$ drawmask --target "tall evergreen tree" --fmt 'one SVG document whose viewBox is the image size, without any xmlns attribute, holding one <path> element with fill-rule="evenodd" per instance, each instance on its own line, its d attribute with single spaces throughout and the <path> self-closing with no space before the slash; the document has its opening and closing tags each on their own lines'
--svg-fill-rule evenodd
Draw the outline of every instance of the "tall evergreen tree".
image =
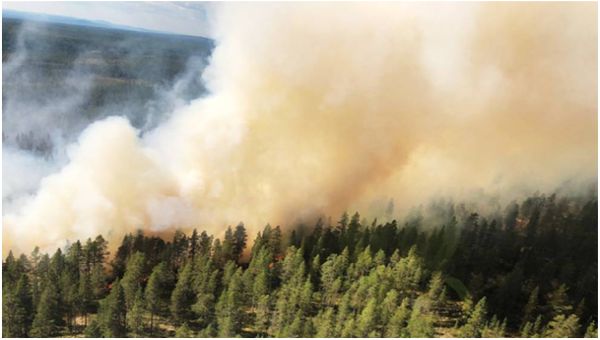
<svg viewBox="0 0 600 340">
<path fill-rule="evenodd" d="M 465 325 L 461 329 L 460 333 L 462 337 L 481 337 L 481 333 L 486 323 L 486 312 L 487 314 L 486 305 L 486 298 L 484 297 L 478 301 L 470 315 Z"/>
<path fill-rule="evenodd" d="M 236 337 L 242 329 L 243 321 L 243 289 L 241 269 L 237 269 L 230 279 L 227 287 L 222 293 L 216 306 L 216 310 L 218 327 L 220 337 Z"/>
<path fill-rule="evenodd" d="M 143 294 L 141 288 L 136 292 L 135 300 L 130 310 L 129 308 L 127 317 L 127 321 L 128 327 L 134 337 L 139 337 L 143 335 L 144 325 L 143 321 L 144 319 L 144 303 Z"/>
<path fill-rule="evenodd" d="M 104 337 L 124 337 L 126 334 L 126 303 L 124 290 L 118 278 L 112 285 L 109 295 L 101 302 L 100 308 L 98 316 L 101 332 Z"/>
<path fill-rule="evenodd" d="M 144 254 L 140 252 L 136 252 L 136 253 L 132 255 L 127 263 L 126 270 L 124 275 L 121 281 L 121 285 L 123 288 L 125 296 L 127 310 L 129 310 L 133 307 L 138 291 L 142 289 L 142 285 L 143 273 L 145 262 L 145 258 Z"/>
<path fill-rule="evenodd" d="M 40 299 L 30 332 L 30 336 L 37 337 L 52 337 L 58 335 L 59 329 L 59 324 L 56 317 L 60 317 L 59 299 L 57 290 L 55 285 L 49 284 L 44 290 Z"/>
<path fill-rule="evenodd" d="M 580 326 L 579 323 L 579 319 L 576 315 L 572 314 L 567 317 L 561 314 L 556 316 L 549 322 L 546 330 L 544 335 L 547 337 L 556 338 L 572 338 L 580 336 L 579 331 Z"/>
<path fill-rule="evenodd" d="M 145 290 L 145 296 L 146 306 L 150 314 L 150 331 L 154 332 L 154 320 L 156 315 L 164 315 L 167 310 L 169 305 L 168 284 L 169 284 L 168 269 L 167 265 L 163 262 L 154 267 Z"/>
<path fill-rule="evenodd" d="M 170 307 L 171 313 L 176 324 L 180 325 L 194 319 L 194 314 L 191 307 L 195 302 L 195 294 L 192 286 L 193 280 L 193 267 L 191 262 L 189 262 L 184 265 L 179 274 L 176 286 L 172 293 Z"/>
</svg>

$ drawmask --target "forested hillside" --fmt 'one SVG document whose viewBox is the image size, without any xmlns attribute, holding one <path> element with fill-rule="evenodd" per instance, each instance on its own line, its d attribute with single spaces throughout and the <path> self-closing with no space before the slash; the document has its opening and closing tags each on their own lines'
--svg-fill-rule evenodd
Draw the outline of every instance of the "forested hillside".
<svg viewBox="0 0 600 340">
<path fill-rule="evenodd" d="M 186 102 L 205 94 L 206 90 L 200 76 L 214 47 L 214 42 L 208 38 L 132 31 L 112 28 L 86 26 L 2 17 L 2 53 L 3 71 L 2 78 L 3 142 L 39 155 L 50 156 L 54 150 L 53 129 L 61 132 L 67 140 L 72 140 L 91 122 L 116 114 L 126 116 L 135 127 L 143 130 L 156 126 L 162 114 L 173 109 L 176 100 Z"/>
<path fill-rule="evenodd" d="M 36 247 L 30 255 L 9 254 L 3 263 L 3 337 L 87 335 L 93 337 L 151 336 L 206 337 L 220 336 L 268 337 L 566 337 L 597 337 L 597 199 L 537 195 L 505 207 L 475 211 L 466 205 L 440 202 L 413 213 L 401 221 L 366 221 L 357 214 L 343 214 L 338 220 L 320 219 L 313 225 L 300 225 L 284 229 L 267 225 L 258 235 L 248 235 L 243 224 L 228 229 L 222 239 L 195 230 L 189 235 L 178 231 L 170 241 L 141 233 L 126 236 L 114 254 L 107 253 L 108 245 L 103 236 L 76 242 L 51 254 L 43 254 Z"/>
</svg>

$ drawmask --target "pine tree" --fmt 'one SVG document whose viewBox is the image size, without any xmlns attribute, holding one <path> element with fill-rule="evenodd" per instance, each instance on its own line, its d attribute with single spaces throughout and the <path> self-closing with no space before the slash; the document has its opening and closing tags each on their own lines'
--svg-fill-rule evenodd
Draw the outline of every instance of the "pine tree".
<svg viewBox="0 0 600 340">
<path fill-rule="evenodd" d="M 356 336 L 361 337 L 368 337 L 375 328 L 378 322 L 378 316 L 377 299 L 373 298 L 369 300 L 366 306 L 360 314 L 357 319 L 356 330 Z"/>
<path fill-rule="evenodd" d="M 38 304 L 45 282 L 47 271 L 49 264 L 49 259 L 47 254 L 42 255 L 40 252 L 39 247 L 35 247 L 35 248 L 31 255 L 31 263 L 32 267 L 31 272 L 31 284 L 33 304 L 35 307 Z"/>
<path fill-rule="evenodd" d="M 332 307 L 327 307 L 324 311 L 320 311 L 318 315 L 315 317 L 314 322 L 316 326 L 316 333 L 315 337 L 322 338 L 331 338 L 337 336 L 334 332 L 335 327 L 334 322 L 334 311 Z"/>
<path fill-rule="evenodd" d="M 7 338 L 14 337 L 14 334 L 18 332 L 18 327 L 13 328 L 16 323 L 14 309 L 15 311 L 15 295 L 13 289 L 9 288 L 7 283 L 3 283 L 2 300 L 2 337 Z"/>
<path fill-rule="evenodd" d="M 196 255 L 197 255 L 199 248 L 199 238 L 198 233 L 196 229 L 194 229 L 191 236 L 189 240 L 189 254 L 190 260 L 194 260 Z"/>
<path fill-rule="evenodd" d="M 534 337 L 533 330 L 532 331 L 533 325 L 531 322 L 527 321 L 523 326 L 521 330 L 520 336 L 523 338 L 527 338 Z"/>
<path fill-rule="evenodd" d="M 176 286 L 172 293 L 171 298 L 170 310 L 176 324 L 180 325 L 185 322 L 190 321 L 195 317 L 191 307 L 195 302 L 195 294 L 192 285 L 193 282 L 192 263 L 188 262 L 183 267 L 179 274 Z"/>
<path fill-rule="evenodd" d="M 101 303 L 98 315 L 98 318 L 101 330 L 104 337 L 124 337 L 126 334 L 126 304 L 124 290 L 118 278 L 112 285 L 110 293 Z"/>
<path fill-rule="evenodd" d="M 224 236 L 223 241 L 221 245 L 222 246 L 222 250 L 223 258 L 225 262 L 232 261 L 237 261 L 236 255 L 235 252 L 235 241 L 233 233 L 231 226 L 228 226 Z"/>
<path fill-rule="evenodd" d="M 422 296 L 416 300 L 409 320 L 407 326 L 408 333 L 410 334 L 410 337 L 433 337 L 434 333 L 433 322 L 432 317 L 428 313 L 428 307 L 429 303 L 428 299 Z"/>
<path fill-rule="evenodd" d="M 59 300 L 56 288 L 54 285 L 50 284 L 44 290 L 40 299 L 30 332 L 30 336 L 37 337 L 52 337 L 58 335 L 59 326 L 56 320 L 58 314 L 60 316 L 59 307 Z"/>
<path fill-rule="evenodd" d="M 340 337 L 354 337 L 357 331 L 356 330 L 356 322 L 354 318 L 355 317 L 349 316 L 351 317 L 346 318 L 345 322 L 343 323 L 342 328 L 340 333 Z"/>
<path fill-rule="evenodd" d="M 137 292 L 132 308 L 128 311 L 127 320 L 129 330 L 133 333 L 134 337 L 138 337 L 142 335 L 144 327 L 143 323 L 144 309 L 144 301 L 141 287 Z"/>
<path fill-rule="evenodd" d="M 171 263 L 175 269 L 178 269 L 184 265 L 188 257 L 188 246 L 189 244 L 187 236 L 180 230 L 176 230 L 171 244 L 172 252 L 172 258 Z"/>
<path fill-rule="evenodd" d="M 385 337 L 393 338 L 404 337 L 408 336 L 406 328 L 408 320 L 411 314 L 409 307 L 409 299 L 405 297 L 400 306 L 396 310 L 390 319 L 385 330 Z"/>
<path fill-rule="evenodd" d="M 233 260 L 238 262 L 243 252 L 246 247 L 247 239 L 247 235 L 246 230 L 243 223 L 240 222 L 236 227 L 235 231 L 233 235 Z"/>
<path fill-rule="evenodd" d="M 305 266 L 302 251 L 290 246 L 282 265 L 282 274 L 281 278 L 283 283 L 278 292 L 276 302 L 271 332 L 278 337 L 284 337 L 288 336 L 291 330 L 290 326 L 297 317 L 298 312 L 300 312 L 299 318 L 302 319 L 310 303 L 312 288 L 310 284 L 310 280 L 305 278 Z"/>
<path fill-rule="evenodd" d="M 488 324 L 484 328 L 481 333 L 482 337 L 487 338 L 501 338 L 505 337 L 506 331 L 506 318 L 501 323 L 497 318 L 495 314 Z"/>
<path fill-rule="evenodd" d="M 441 272 L 435 272 L 432 276 L 429 285 L 427 294 L 433 305 L 433 308 L 437 310 L 439 308 L 445 303 L 446 295 L 444 284 L 444 280 Z"/>
<path fill-rule="evenodd" d="M 127 311 L 128 310 L 132 309 L 134 303 L 136 298 L 137 293 L 142 287 L 142 282 L 143 270 L 145 262 L 145 258 L 144 254 L 140 252 L 136 252 L 136 253 L 132 255 L 127 263 L 126 270 L 121 282 L 125 295 Z"/>
<path fill-rule="evenodd" d="M 92 270 L 90 278 L 94 299 L 97 300 L 101 299 L 105 296 L 106 292 L 106 287 L 107 281 L 106 274 L 104 270 L 104 266 L 100 263 L 96 263 L 92 265 Z"/>
<path fill-rule="evenodd" d="M 270 300 L 269 295 L 262 295 L 259 299 L 256 308 L 255 328 L 260 335 L 266 335 L 270 324 Z"/>
<path fill-rule="evenodd" d="M 196 320 L 200 325 L 205 327 L 214 321 L 216 297 L 215 296 L 218 284 L 219 271 L 212 260 L 206 255 L 200 255 L 196 264 L 196 275 L 194 279 L 194 285 L 196 292 L 196 303 L 192 306 L 192 310 L 196 313 Z"/>
<path fill-rule="evenodd" d="M 213 251 L 212 257 L 216 264 L 217 264 L 221 269 L 226 262 L 227 262 L 220 239 L 216 238 L 212 247 Z"/>
<path fill-rule="evenodd" d="M 243 323 L 243 313 L 242 309 L 243 303 L 243 290 L 241 269 L 237 269 L 230 279 L 226 289 L 222 293 L 216 306 L 216 311 L 219 334 L 220 337 L 235 337 L 241 331 Z"/>
<path fill-rule="evenodd" d="M 12 311 L 15 317 L 13 322 L 12 329 L 16 330 L 16 333 L 11 336 L 17 337 L 26 337 L 33 320 L 33 306 L 30 286 L 27 275 L 22 274 L 16 286 L 14 309 Z"/>
<path fill-rule="evenodd" d="M 61 300 L 62 308 L 66 317 L 67 327 L 71 331 L 73 326 L 73 322 L 78 312 L 80 306 L 79 295 L 79 273 L 78 268 L 72 268 L 70 263 L 67 260 L 65 269 L 61 274 L 60 284 Z"/>
<path fill-rule="evenodd" d="M 169 303 L 169 298 L 167 288 L 168 282 L 169 282 L 167 265 L 163 262 L 154 267 L 145 290 L 145 298 L 147 310 L 150 312 L 150 332 L 154 332 L 154 317 L 157 315 L 163 315 L 167 311 Z"/>
<path fill-rule="evenodd" d="M 574 308 L 570 305 L 569 300 L 567 293 L 568 289 L 565 284 L 561 284 L 559 287 L 548 295 L 548 303 L 552 310 L 552 316 L 565 315 L 569 314 L 572 310 Z"/>
<path fill-rule="evenodd" d="M 548 324 L 544 335 L 545 337 L 560 338 L 571 338 L 578 337 L 580 325 L 579 324 L 579 319 L 576 315 L 572 314 L 567 317 L 561 314 L 554 317 Z"/>
<path fill-rule="evenodd" d="M 208 235 L 204 230 L 200 235 L 198 243 L 198 251 L 199 255 L 203 256 L 207 256 L 211 254 L 213 240 L 212 236 L 208 236 Z"/>
<path fill-rule="evenodd" d="M 90 274 L 84 272 L 81 277 L 79 282 L 78 293 L 77 291 L 78 299 L 78 308 L 79 313 L 83 316 L 84 320 L 84 325 L 88 326 L 87 325 L 87 317 L 91 310 L 94 304 L 94 299 L 92 283 Z"/>
<path fill-rule="evenodd" d="M 465 325 L 461 329 L 461 337 L 481 337 L 481 333 L 486 323 L 485 317 L 486 313 L 486 298 L 484 297 L 476 304 Z"/>
<path fill-rule="evenodd" d="M 537 336 L 541 336 L 542 330 L 542 320 L 541 315 L 538 315 L 538 316 L 533 324 L 532 330 L 532 334 Z"/>
<path fill-rule="evenodd" d="M 3 284 L 16 282 L 22 273 L 18 266 L 17 262 L 11 249 L 8 255 L 3 264 Z"/>
<path fill-rule="evenodd" d="M 523 322 L 532 321 L 534 316 L 537 313 L 538 303 L 539 287 L 536 286 L 530 293 L 528 301 L 523 310 Z"/>
</svg>

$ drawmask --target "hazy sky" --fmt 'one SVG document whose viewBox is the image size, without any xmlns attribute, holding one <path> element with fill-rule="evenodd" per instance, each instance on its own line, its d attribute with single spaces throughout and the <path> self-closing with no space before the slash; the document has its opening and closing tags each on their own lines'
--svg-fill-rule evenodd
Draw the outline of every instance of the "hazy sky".
<svg viewBox="0 0 600 340">
<path fill-rule="evenodd" d="M 66 16 L 92 20 L 101 20 L 116 24 L 160 31 L 200 36 L 209 36 L 206 12 L 207 4 L 196 2 L 79 2 L 40 2 L 6 1 L 2 3 L 2 8 L 22 11 Z"/>
</svg>

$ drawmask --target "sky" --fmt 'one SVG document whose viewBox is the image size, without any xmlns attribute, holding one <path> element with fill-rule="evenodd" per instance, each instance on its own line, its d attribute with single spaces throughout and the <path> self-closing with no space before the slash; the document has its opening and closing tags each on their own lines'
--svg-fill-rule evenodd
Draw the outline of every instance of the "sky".
<svg viewBox="0 0 600 340">
<path fill-rule="evenodd" d="M 97 2 L 90 1 L 80 2 L 46 2 L 2 1 L 2 8 L 21 11 L 65 16 L 91 20 L 101 20 L 116 24 L 158 31 L 206 37 L 210 36 L 206 11 L 208 6 L 204 3 L 192 2 Z"/>
</svg>

